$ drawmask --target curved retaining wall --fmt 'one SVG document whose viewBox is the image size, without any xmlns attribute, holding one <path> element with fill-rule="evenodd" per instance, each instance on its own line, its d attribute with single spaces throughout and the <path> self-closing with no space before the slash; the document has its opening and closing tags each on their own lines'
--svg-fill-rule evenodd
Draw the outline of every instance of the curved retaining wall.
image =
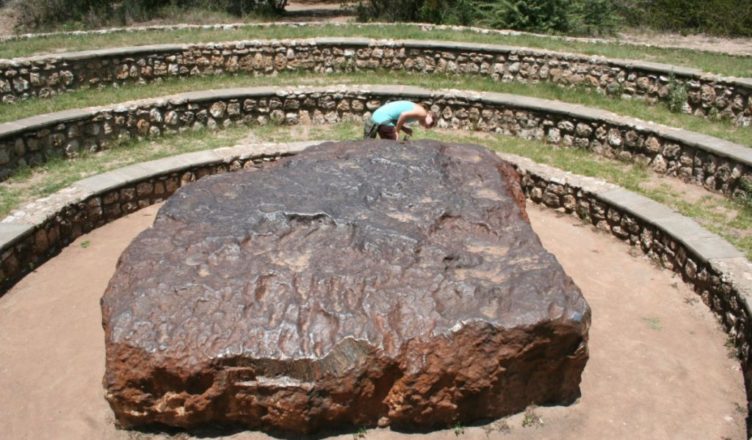
<svg viewBox="0 0 752 440">
<path fill-rule="evenodd" d="M 251 23 L 246 22 L 203 24 L 178 24 L 116 27 L 87 30 L 65 31 L 41 33 L 29 33 L 0 36 L 0 42 L 7 41 L 27 40 L 47 38 L 60 36 L 77 37 L 122 33 L 159 32 L 164 32 L 184 30 L 218 30 L 227 31 L 247 29 L 290 27 L 294 28 L 305 27 L 355 27 L 360 28 L 375 27 L 381 29 L 391 27 L 412 27 L 419 31 L 453 31 L 502 36 L 522 36 L 572 42 L 613 44 L 617 45 L 671 49 L 686 49 L 685 45 L 626 41 L 614 38 L 576 37 L 560 35 L 543 34 L 507 29 L 497 29 L 456 25 L 448 25 L 414 22 L 361 22 L 355 23 L 345 22 L 299 21 Z M 735 52 L 725 52 L 721 46 L 716 48 L 690 49 L 693 51 L 726 54 L 732 56 L 749 56 L 751 51 Z"/>
<path fill-rule="evenodd" d="M 502 158 L 514 164 L 522 176 L 522 188 L 531 200 L 557 210 L 575 215 L 627 243 L 667 269 L 675 272 L 698 293 L 719 319 L 735 346 L 743 368 L 748 398 L 752 395 L 752 368 L 749 361 L 752 336 L 750 304 L 752 300 L 752 266 L 742 254 L 721 238 L 705 230 L 696 223 L 647 198 L 595 179 L 576 176 L 511 155 L 499 154 Z M 207 175 L 249 168 L 260 162 L 296 153 L 316 142 L 280 145 L 265 144 L 221 149 L 188 154 L 135 165 L 85 179 L 49 197 L 28 205 L 0 223 L 0 296 L 26 274 L 56 254 L 80 235 L 138 209 L 164 200 L 181 186 Z"/>
<path fill-rule="evenodd" d="M 152 137 L 206 127 L 214 129 L 240 124 L 318 124 L 349 120 L 358 120 L 388 100 L 409 99 L 421 102 L 439 114 L 439 127 L 487 131 L 539 140 L 558 145 L 586 149 L 603 156 L 647 165 L 660 174 L 675 176 L 729 196 L 744 197 L 752 196 L 752 149 L 717 138 L 658 125 L 576 105 L 513 95 L 464 91 L 438 91 L 406 86 L 336 86 L 332 87 L 279 88 L 263 87 L 196 92 L 111 106 L 73 110 L 38 116 L 0 125 L 0 180 L 7 178 L 19 167 L 39 165 L 52 157 L 75 157 L 80 151 L 94 151 L 109 147 L 124 139 Z"/>
<path fill-rule="evenodd" d="M 731 119 L 741 126 L 752 125 L 752 79 L 710 75 L 696 69 L 630 60 L 624 60 L 524 48 L 481 44 L 412 40 L 372 40 L 360 38 L 320 38 L 301 40 L 259 40 L 181 45 L 175 44 L 117 48 L 4 60 L 0 60 L 0 98 L 4 103 L 34 97 L 48 97 L 60 92 L 86 87 L 152 81 L 162 78 L 225 74 L 271 74 L 288 71 L 306 71 L 320 73 L 360 71 L 381 69 L 430 74 L 439 73 L 486 76 L 500 81 L 538 82 L 545 81 L 566 86 L 582 86 L 615 96 L 636 97 L 652 102 L 669 99 L 669 76 L 674 75 L 677 82 L 686 86 L 689 95 L 683 111 L 700 116 L 717 115 Z"/>
</svg>

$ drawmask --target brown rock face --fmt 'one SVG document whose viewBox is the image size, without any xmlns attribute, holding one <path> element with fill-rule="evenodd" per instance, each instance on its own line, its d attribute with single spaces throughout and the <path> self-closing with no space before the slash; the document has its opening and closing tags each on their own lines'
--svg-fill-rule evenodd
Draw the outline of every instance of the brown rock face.
<svg viewBox="0 0 752 440">
<path fill-rule="evenodd" d="M 511 414 L 534 404 L 569 404 L 579 396 L 580 376 L 588 358 L 587 345 L 590 311 L 580 292 L 552 255 L 545 251 L 528 223 L 516 171 L 481 147 L 425 142 L 402 144 L 385 141 L 326 143 L 257 170 L 208 177 L 178 191 L 160 211 L 153 227 L 140 235 L 123 254 L 101 303 L 106 336 L 106 395 L 121 426 L 128 427 L 156 423 L 189 428 L 208 423 L 233 423 L 261 429 L 304 433 L 327 427 L 388 423 L 400 429 L 428 428 Z"/>
</svg>

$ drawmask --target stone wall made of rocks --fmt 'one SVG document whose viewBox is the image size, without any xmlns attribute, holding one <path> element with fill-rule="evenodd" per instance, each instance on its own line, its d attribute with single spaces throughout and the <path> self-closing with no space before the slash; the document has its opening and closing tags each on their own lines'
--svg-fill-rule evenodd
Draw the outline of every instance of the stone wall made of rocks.
<svg viewBox="0 0 752 440">
<path fill-rule="evenodd" d="M 502 158 L 513 163 L 522 176 L 522 186 L 528 198 L 549 208 L 575 215 L 600 230 L 613 235 L 668 270 L 674 271 L 697 292 L 719 319 L 734 345 L 742 364 L 748 397 L 752 395 L 752 366 L 749 361 L 752 336 L 750 304 L 752 300 L 751 265 L 743 255 L 724 240 L 702 228 L 694 222 L 653 201 L 596 179 L 576 176 L 515 156 L 501 154 Z M 18 210 L 0 223 L 0 296 L 26 274 L 38 267 L 82 234 L 141 208 L 164 200 L 181 186 L 207 175 L 253 167 L 258 163 L 294 153 L 314 143 L 300 143 L 292 146 L 270 146 L 243 150 L 239 153 L 233 149 L 194 153 L 133 166 L 81 181 L 47 199 L 43 199 Z"/>
<path fill-rule="evenodd" d="M 630 211 L 629 207 L 602 196 L 599 192 L 588 190 L 566 179 L 559 179 L 536 171 L 529 165 L 527 169 L 517 166 L 522 176 L 522 187 L 528 199 L 537 204 L 574 215 L 601 231 L 609 233 L 645 255 L 658 265 L 677 274 L 700 295 L 702 299 L 718 317 L 724 328 L 747 359 L 750 353 L 750 311 L 747 302 L 751 298 L 735 295 L 733 284 L 714 261 L 714 258 L 685 245 L 674 233 L 691 231 L 666 230 L 649 218 L 642 218 Z M 729 248 L 724 250 L 724 257 L 745 260 L 741 254 Z M 538 165 L 532 165 L 538 169 L 552 169 Z M 721 247 L 730 245 L 715 242 Z M 530 164 L 528 160 L 518 161 Z"/>
<path fill-rule="evenodd" d="M 685 87 L 688 95 L 682 111 L 700 116 L 717 116 L 729 119 L 741 126 L 752 125 L 752 79 L 729 78 L 706 74 L 699 70 L 662 64 L 495 45 L 409 40 L 402 41 L 349 38 L 322 38 L 305 40 L 260 40 L 184 45 L 158 45 L 109 49 L 5 60 L 0 60 L 0 99 L 5 103 L 35 97 L 49 97 L 66 90 L 153 81 L 165 78 L 226 74 L 272 75 L 281 72 L 301 71 L 319 73 L 352 72 L 382 69 L 427 74 L 432 73 L 485 76 L 498 81 L 549 82 L 565 86 L 580 86 L 618 97 L 643 99 L 651 103 L 669 100 L 672 90 L 671 77 L 675 77 L 675 85 Z"/>
<path fill-rule="evenodd" d="M 149 138 L 203 128 L 218 129 L 239 124 L 320 124 L 351 120 L 358 121 L 385 102 L 396 99 L 412 99 L 421 102 L 439 114 L 438 127 L 485 131 L 542 141 L 561 146 L 581 148 L 602 156 L 646 165 L 659 174 L 677 177 L 717 192 L 736 197 L 752 197 L 752 149 L 708 136 L 656 125 L 602 111 L 551 101 L 503 94 L 456 91 L 436 91 L 404 86 L 339 86 L 327 88 L 254 88 L 189 93 L 171 97 L 108 107 L 61 112 L 0 125 L 0 180 L 4 180 L 20 167 L 38 165 L 54 157 L 75 157 L 83 151 L 96 151 L 114 146 L 127 139 Z"/>
</svg>

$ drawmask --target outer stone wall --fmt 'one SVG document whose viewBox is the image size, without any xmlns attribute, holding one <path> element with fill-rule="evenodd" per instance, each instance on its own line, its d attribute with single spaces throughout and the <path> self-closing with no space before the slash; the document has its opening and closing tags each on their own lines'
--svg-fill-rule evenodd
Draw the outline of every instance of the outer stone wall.
<svg viewBox="0 0 752 440">
<path fill-rule="evenodd" d="M 595 179 L 576 176 L 511 155 L 501 155 L 504 159 L 513 163 L 522 175 L 523 189 L 532 201 L 577 216 L 601 230 L 610 233 L 646 255 L 660 265 L 681 275 L 684 281 L 691 285 L 718 317 L 736 348 L 743 368 L 748 398 L 752 395 L 752 367 L 750 360 L 752 336 L 750 304 L 752 300 L 752 267 L 745 257 L 724 240 L 702 228 L 694 222 L 651 200 Z M 264 145 L 247 148 L 225 149 L 196 153 L 135 165 L 80 181 L 48 198 L 27 206 L 0 222 L 0 295 L 27 273 L 42 264 L 81 234 L 138 209 L 163 200 L 181 186 L 203 176 L 251 167 L 259 161 L 272 160 L 280 155 L 293 154 L 310 144 L 299 143 L 292 145 Z"/>
<path fill-rule="evenodd" d="M 747 126 L 752 123 L 752 80 L 710 75 L 696 69 L 630 60 L 623 60 L 523 48 L 480 44 L 406 40 L 402 41 L 349 38 L 320 38 L 322 39 L 252 41 L 183 45 L 161 45 L 119 48 L 5 60 L 0 60 L 0 99 L 5 102 L 36 97 L 48 97 L 67 90 L 137 82 L 148 82 L 164 78 L 224 74 L 272 74 L 288 71 L 307 71 L 319 73 L 361 71 L 381 69 L 422 73 L 438 73 L 485 76 L 500 81 L 539 82 L 544 81 L 566 86 L 582 86 L 615 96 L 640 98 L 652 102 L 668 99 L 670 75 L 674 75 L 678 84 L 686 85 L 688 98 L 683 111 L 700 116 L 717 115 L 731 119 L 738 125 Z"/>
<path fill-rule="evenodd" d="M 746 197 L 752 189 L 752 152 L 749 148 L 713 137 L 651 124 L 580 106 L 512 95 L 455 91 L 433 91 L 414 87 L 394 86 L 374 86 L 344 87 L 328 88 L 252 88 L 190 93 L 166 98 L 129 103 L 117 106 L 68 111 L 35 117 L 0 125 L 0 180 L 5 179 L 21 166 L 35 166 L 53 157 L 74 157 L 82 151 L 95 151 L 113 146 L 125 139 L 153 137 L 203 128 L 217 129 L 238 124 L 319 124 L 350 120 L 358 121 L 385 102 L 396 99 L 412 99 L 421 102 L 439 114 L 438 127 L 492 132 L 538 140 L 561 146 L 581 148 L 605 157 L 645 164 L 658 173 L 683 179 L 730 196 Z"/>
</svg>

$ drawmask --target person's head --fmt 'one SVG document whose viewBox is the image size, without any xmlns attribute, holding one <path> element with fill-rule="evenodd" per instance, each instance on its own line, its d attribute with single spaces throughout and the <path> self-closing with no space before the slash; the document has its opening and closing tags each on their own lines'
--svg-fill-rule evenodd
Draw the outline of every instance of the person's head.
<svg viewBox="0 0 752 440">
<path fill-rule="evenodd" d="M 428 111 L 425 117 L 420 120 L 420 124 L 425 128 L 429 129 L 434 127 L 436 124 L 438 115 L 433 111 Z"/>
</svg>

